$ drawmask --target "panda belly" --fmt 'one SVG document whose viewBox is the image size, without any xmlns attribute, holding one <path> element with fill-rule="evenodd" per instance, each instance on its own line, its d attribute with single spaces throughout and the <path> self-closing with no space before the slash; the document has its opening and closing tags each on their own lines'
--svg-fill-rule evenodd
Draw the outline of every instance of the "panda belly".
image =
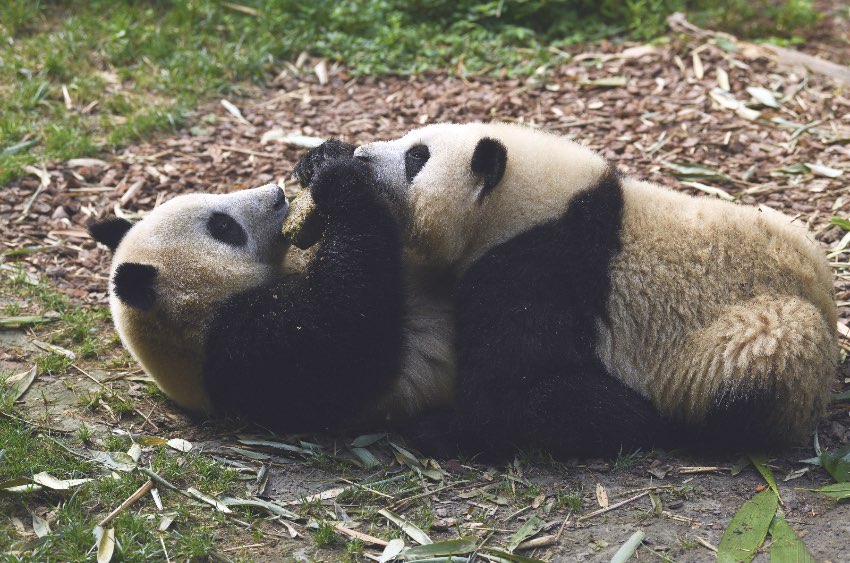
<svg viewBox="0 0 850 563">
<path fill-rule="evenodd" d="M 533 228 L 491 249 L 469 267 L 458 284 L 455 303 L 458 374 L 456 409 L 450 434 L 464 452 L 484 452 L 497 458 L 508 454 L 514 446 L 544 448 L 557 456 L 613 454 L 621 448 L 651 447 L 666 432 L 662 419 L 647 399 L 612 376 L 596 355 L 596 323 L 605 322 L 610 289 L 609 268 L 620 247 L 621 186 L 613 171 L 592 189 L 579 194 L 562 217 Z"/>
</svg>

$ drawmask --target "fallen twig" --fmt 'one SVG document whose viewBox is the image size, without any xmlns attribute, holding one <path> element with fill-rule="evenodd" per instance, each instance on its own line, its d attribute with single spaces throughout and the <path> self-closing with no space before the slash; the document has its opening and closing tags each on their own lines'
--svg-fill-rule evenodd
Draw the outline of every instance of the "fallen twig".
<svg viewBox="0 0 850 563">
<path fill-rule="evenodd" d="M 650 491 L 646 491 L 635 496 L 620 502 L 601 509 L 595 511 L 580 517 L 577 519 L 580 521 L 586 520 L 608 512 L 614 510 L 632 502 L 641 498 L 648 495 Z"/>
<path fill-rule="evenodd" d="M 352 538 L 359 539 L 364 542 L 385 547 L 388 545 L 388 542 L 379 538 L 374 537 L 367 534 L 350 529 L 345 527 L 341 524 L 335 524 L 334 529 L 339 532 Z"/>
<path fill-rule="evenodd" d="M 150 479 L 140 487 L 129 497 L 114 510 L 97 524 L 99 526 L 104 528 L 116 517 L 134 504 L 154 487 L 155 483 L 153 479 Z"/>
</svg>

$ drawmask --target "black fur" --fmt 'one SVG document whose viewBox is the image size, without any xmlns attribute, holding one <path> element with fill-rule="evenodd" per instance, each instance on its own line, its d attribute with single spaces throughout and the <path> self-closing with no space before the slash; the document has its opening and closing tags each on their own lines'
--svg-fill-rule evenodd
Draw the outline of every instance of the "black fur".
<svg viewBox="0 0 850 563">
<path fill-rule="evenodd" d="M 351 158 L 356 148 L 355 146 L 341 141 L 337 139 L 330 139 L 316 148 L 312 149 L 296 163 L 293 171 L 302 186 L 306 188 L 310 186 L 313 176 L 323 164 L 332 159 Z"/>
<path fill-rule="evenodd" d="M 114 294 L 127 305 L 143 310 L 149 310 L 156 304 L 157 296 L 154 284 L 158 271 L 155 266 L 150 265 L 126 262 L 119 265 L 116 270 L 112 281 Z"/>
<path fill-rule="evenodd" d="M 416 176 L 426 164 L 430 157 L 430 152 L 427 146 L 423 145 L 415 145 L 408 150 L 405 155 L 405 174 L 407 183 L 411 183 Z"/>
<path fill-rule="evenodd" d="M 122 218 L 112 218 L 101 222 L 87 224 L 87 228 L 89 233 L 94 239 L 107 247 L 114 252 L 121 241 L 133 225 L 130 221 Z"/>
<path fill-rule="evenodd" d="M 480 177 L 484 182 L 478 197 L 483 199 L 501 180 L 505 171 L 507 160 L 507 149 L 500 141 L 492 138 L 483 138 L 477 144 L 472 157 L 471 166 L 473 173 Z"/>
<path fill-rule="evenodd" d="M 444 457 L 457 453 L 480 454 L 489 459 L 504 458 L 518 448 L 544 448 L 557 457 L 612 454 L 650 445 L 661 435 L 663 422 L 650 403 L 608 373 L 595 354 L 597 321 L 606 321 L 606 306 L 610 291 L 610 263 L 620 249 L 622 190 L 617 172 L 610 170 L 595 186 L 578 195 L 562 218 L 533 228 L 490 250 L 470 267 L 459 281 L 455 301 L 458 377 L 456 407 L 453 413 L 435 413 L 417 423 L 413 435 L 423 449 Z"/>
<path fill-rule="evenodd" d="M 248 235 L 244 228 L 232 217 L 228 213 L 214 212 L 209 218 L 207 222 L 207 227 L 208 231 L 212 237 L 226 244 L 236 247 L 244 246 L 248 241 Z"/>
<path fill-rule="evenodd" d="M 402 250 L 399 228 L 383 202 L 378 197 L 366 165 L 352 158 L 335 159 L 326 155 L 339 153 L 320 148 L 308 154 L 296 168 L 301 178 L 310 178 L 310 190 L 318 211 L 326 217 L 327 227 L 305 274 L 293 275 L 271 285 L 247 291 L 230 299 L 216 315 L 210 328 L 204 372 L 205 384 L 216 409 L 242 415 L 281 431 L 296 431 L 338 427 L 351 422 L 363 406 L 385 393 L 400 372 L 404 306 Z"/>
</svg>

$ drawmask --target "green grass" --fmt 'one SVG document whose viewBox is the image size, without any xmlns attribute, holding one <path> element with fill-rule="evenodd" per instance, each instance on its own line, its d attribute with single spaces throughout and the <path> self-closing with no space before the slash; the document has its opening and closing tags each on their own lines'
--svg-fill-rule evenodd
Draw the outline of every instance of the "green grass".
<svg viewBox="0 0 850 563">
<path fill-rule="evenodd" d="M 89 478 L 94 480 L 67 492 L 46 491 L 26 494 L 0 494 L 0 513 L 29 522 L 29 511 L 37 507 L 47 507 L 55 514 L 49 517 L 52 533 L 44 538 L 28 541 L 18 538 L 7 518 L 0 528 L 0 552 L 18 552 L 23 559 L 33 561 L 82 561 L 91 559 L 89 552 L 94 544 L 92 531 L 99 520 L 126 499 L 148 479 L 137 472 L 122 473 L 106 471 L 99 465 L 80 458 L 61 446 L 78 450 L 80 441 L 84 446 L 109 451 L 125 451 L 129 446 L 129 439 L 109 435 L 100 445 L 94 446 L 91 431 L 81 431 L 72 436 L 45 436 L 19 420 L 0 416 L 0 443 L 3 454 L 0 458 L 0 482 L 45 471 L 60 479 Z M 227 532 L 227 521 L 208 507 L 197 505 L 167 490 L 160 490 L 166 507 L 177 514 L 174 525 L 162 536 L 172 560 L 201 559 L 214 552 L 216 531 Z M 236 472 L 221 466 L 202 454 L 182 454 L 159 447 L 149 458 L 150 466 L 179 487 L 193 486 L 210 494 L 233 494 L 238 491 Z M 116 560 L 135 561 L 166 560 L 157 530 L 161 516 L 148 497 L 113 520 L 116 538 Z M 2 409 L 6 412 L 12 407 L 4 398 Z"/>
<path fill-rule="evenodd" d="M 54 0 L 6 0 L 0 4 L 0 124 L 0 187 L 21 174 L 25 165 L 101 153 L 180 126 L 199 101 L 217 96 L 238 96 L 242 83 L 264 83 L 303 51 L 346 64 L 354 74 L 417 73 L 441 67 L 459 73 L 528 74 L 560 60 L 550 48 L 619 34 L 647 40 L 665 33 L 665 16 L 688 7 L 698 22 L 750 35 L 798 38 L 817 19 L 810 0 L 487 0 L 384 0 L 356 1 L 242 0 L 230 4 L 212 0 L 162 2 L 153 0 L 93 0 L 85 2 Z"/>
</svg>

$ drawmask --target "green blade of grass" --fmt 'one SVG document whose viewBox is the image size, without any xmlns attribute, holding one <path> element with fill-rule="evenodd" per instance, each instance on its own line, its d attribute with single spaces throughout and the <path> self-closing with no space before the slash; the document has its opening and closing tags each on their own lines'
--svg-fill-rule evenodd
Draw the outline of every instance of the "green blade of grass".
<svg viewBox="0 0 850 563">
<path fill-rule="evenodd" d="M 751 461 L 765 480 L 778 499 L 781 505 L 782 500 L 778 490 L 774 476 L 770 468 L 767 464 L 767 458 L 763 455 L 756 455 L 750 454 L 749 457 Z"/>
</svg>

